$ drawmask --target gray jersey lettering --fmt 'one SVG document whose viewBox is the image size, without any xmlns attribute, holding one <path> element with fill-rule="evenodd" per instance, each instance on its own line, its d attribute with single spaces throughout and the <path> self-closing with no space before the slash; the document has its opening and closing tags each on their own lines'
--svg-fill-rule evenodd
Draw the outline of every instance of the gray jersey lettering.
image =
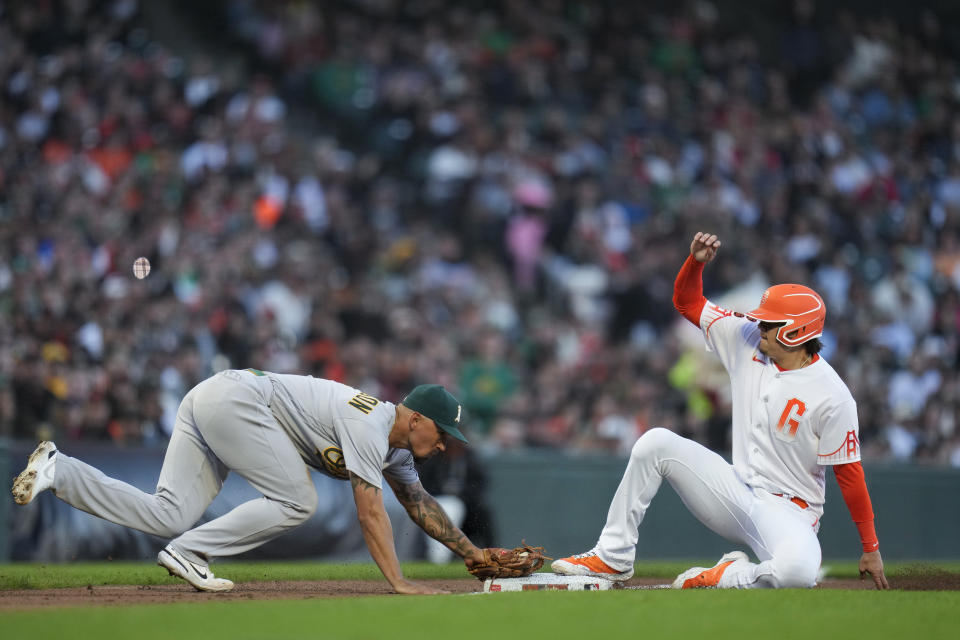
<svg viewBox="0 0 960 640">
<path fill-rule="evenodd" d="M 405 485 L 419 481 L 410 451 L 388 447 L 388 436 L 395 419 L 395 404 L 378 400 L 352 387 L 333 381 L 308 376 L 266 373 L 272 382 L 274 390 L 271 409 L 278 422 L 294 443 L 305 463 L 334 478 L 348 479 L 348 470 L 377 487 L 382 487 L 382 476 L 387 474 Z"/>
</svg>

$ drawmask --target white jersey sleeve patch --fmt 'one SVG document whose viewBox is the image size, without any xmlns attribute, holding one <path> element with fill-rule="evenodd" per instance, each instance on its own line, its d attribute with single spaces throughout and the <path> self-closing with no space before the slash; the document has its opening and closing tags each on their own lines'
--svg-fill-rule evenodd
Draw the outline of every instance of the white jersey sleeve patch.
<svg viewBox="0 0 960 640">
<path fill-rule="evenodd" d="M 703 332 L 707 349 L 716 353 L 724 366 L 731 374 L 743 356 L 749 358 L 759 342 L 759 330 L 756 323 L 747 318 L 743 314 L 725 309 L 707 300 L 700 317 L 700 325 Z"/>
<path fill-rule="evenodd" d="M 817 463 L 824 466 L 851 463 L 861 460 L 858 432 L 858 419 L 855 402 L 851 401 L 842 403 L 824 416 L 822 432 L 819 441 Z"/>
</svg>

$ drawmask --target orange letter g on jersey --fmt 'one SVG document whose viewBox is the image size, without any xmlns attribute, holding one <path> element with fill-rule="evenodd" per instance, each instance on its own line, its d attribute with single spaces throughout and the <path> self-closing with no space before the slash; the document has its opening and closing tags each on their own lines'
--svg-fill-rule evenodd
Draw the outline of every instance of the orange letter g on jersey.
<svg viewBox="0 0 960 640">
<path fill-rule="evenodd" d="M 806 408 L 804 402 L 796 398 L 791 398 L 787 403 L 785 408 L 781 415 L 777 427 L 778 431 L 783 431 L 784 426 L 788 424 L 790 428 L 788 433 L 791 437 L 795 436 L 799 426 L 798 420 L 805 412 Z M 794 414 L 796 417 L 792 417 Z"/>
</svg>

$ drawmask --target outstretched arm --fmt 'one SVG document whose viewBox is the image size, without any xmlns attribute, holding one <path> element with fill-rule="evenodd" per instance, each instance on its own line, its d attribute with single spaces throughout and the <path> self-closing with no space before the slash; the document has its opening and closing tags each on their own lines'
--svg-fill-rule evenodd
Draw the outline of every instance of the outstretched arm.
<svg viewBox="0 0 960 640">
<path fill-rule="evenodd" d="M 408 581 L 404 577 L 401 570 L 394 545 L 392 527 L 384 506 L 381 489 L 355 474 L 350 473 L 350 479 L 357 508 L 358 517 L 368 550 L 385 577 L 397 593 L 410 594 L 422 594 L 445 593 L 424 585 Z"/>
<path fill-rule="evenodd" d="M 879 545 L 875 531 L 872 505 L 866 485 L 862 466 L 859 462 L 837 465 L 833 467 L 842 494 L 860 535 L 863 551 L 859 564 L 861 580 L 870 573 L 877 589 L 889 589 L 889 585 L 884 574 L 883 563 L 879 550 Z"/>
<path fill-rule="evenodd" d="M 404 484 L 388 476 L 387 481 L 393 490 L 399 502 L 403 505 L 411 519 L 431 537 L 440 542 L 468 563 L 474 558 L 482 558 L 482 551 L 471 542 L 451 520 L 436 500 L 425 490 L 420 482 Z"/>
<path fill-rule="evenodd" d="M 702 274 L 704 264 L 714 258 L 721 244 L 716 235 L 697 232 L 691 243 L 690 254 L 681 269 L 675 281 L 673 301 L 676 309 L 694 325 L 700 327 L 700 317 L 707 298 L 703 297 Z"/>
</svg>

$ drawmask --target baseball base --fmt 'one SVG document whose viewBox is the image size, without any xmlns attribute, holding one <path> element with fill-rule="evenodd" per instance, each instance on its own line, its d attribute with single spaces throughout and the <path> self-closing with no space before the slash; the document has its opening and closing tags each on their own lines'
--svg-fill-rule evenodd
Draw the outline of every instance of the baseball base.
<svg viewBox="0 0 960 640">
<path fill-rule="evenodd" d="M 584 576 L 569 576 L 552 573 L 536 573 L 529 576 L 520 578 L 488 578 L 484 583 L 483 592 L 529 591 L 534 590 L 565 590 L 569 591 L 590 590 L 607 590 L 618 588 L 612 581 Z"/>
</svg>

